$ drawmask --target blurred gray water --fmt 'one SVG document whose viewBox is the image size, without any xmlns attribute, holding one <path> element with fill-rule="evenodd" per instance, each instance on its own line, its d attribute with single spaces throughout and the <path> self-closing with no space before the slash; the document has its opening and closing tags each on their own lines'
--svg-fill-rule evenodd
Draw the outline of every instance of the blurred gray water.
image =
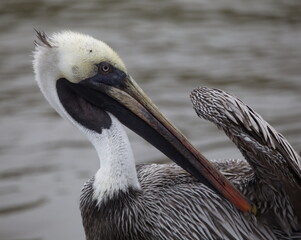
<svg viewBox="0 0 301 240">
<path fill-rule="evenodd" d="M 223 89 L 239 97 L 258 112 L 289 140 L 297 151 L 301 151 L 301 2 L 297 0 L 280 1 L 268 0 L 229 0 L 127 1 L 36 1 L 7 0 L 0 3 L 0 71 L 1 77 L 0 98 L 1 130 L 0 148 L 0 240 L 23 240 L 84 239 L 78 205 L 81 185 L 97 171 L 98 161 L 94 149 L 74 127 L 60 118 L 50 107 L 36 86 L 31 66 L 34 35 L 33 27 L 50 34 L 65 29 L 69 29 L 86 33 L 103 40 L 113 47 L 124 60 L 130 73 L 166 116 L 209 158 L 241 157 L 239 153 L 226 137 L 211 124 L 199 119 L 192 109 L 189 98 L 190 91 L 197 86 L 209 86 Z M 167 160 L 163 155 L 143 140 L 129 131 L 130 138 L 137 162 L 159 162 Z"/>
</svg>

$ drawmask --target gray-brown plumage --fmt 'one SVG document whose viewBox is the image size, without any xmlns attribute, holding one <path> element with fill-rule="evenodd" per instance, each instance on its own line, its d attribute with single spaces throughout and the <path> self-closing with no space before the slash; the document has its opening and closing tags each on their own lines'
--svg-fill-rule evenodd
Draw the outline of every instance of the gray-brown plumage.
<svg viewBox="0 0 301 240">
<path fill-rule="evenodd" d="M 138 177 L 141 186 L 140 190 L 129 189 L 125 192 L 119 192 L 111 199 L 106 199 L 99 207 L 93 199 L 93 177 L 83 188 L 81 200 L 81 208 L 84 225 L 88 239 L 96 239 L 100 236 L 104 239 L 215 239 L 297 239 L 301 237 L 297 208 L 290 196 L 290 189 L 293 185 L 295 193 L 299 194 L 300 186 L 298 185 L 300 168 L 300 159 L 288 142 L 257 114 L 239 100 L 224 92 L 216 89 L 201 88 L 193 91 L 191 97 L 195 109 L 199 116 L 211 121 L 224 130 L 229 137 L 235 142 L 252 167 L 244 160 L 230 160 L 214 162 L 215 166 L 258 206 L 258 213 L 257 217 L 245 216 L 228 202 L 175 164 L 153 165 L 141 165 L 137 167 Z"/>
<path fill-rule="evenodd" d="M 223 91 L 216 89 L 211 89 L 203 87 L 194 90 L 191 94 L 191 98 L 194 108 L 199 116 L 214 123 L 218 128 L 223 129 L 226 134 L 237 146 L 249 164 L 243 161 L 239 162 L 233 160 L 217 163 L 219 169 L 225 175 L 252 201 L 258 206 L 258 221 L 265 222 L 270 226 L 275 226 L 288 234 L 301 230 L 301 167 L 300 158 L 286 139 L 271 126 L 259 115 L 238 99 Z"/>
<path fill-rule="evenodd" d="M 81 202 L 80 206 L 87 239 L 91 240 L 102 239 L 114 239 L 177 240 L 187 240 L 204 239 L 208 240 L 227 239 L 235 239 L 240 240 L 253 239 L 279 239 L 276 233 L 268 226 L 258 222 L 250 216 L 245 216 L 231 204 L 203 184 L 199 182 L 177 165 L 173 164 L 153 164 L 151 165 L 141 165 L 137 167 L 138 177 L 141 186 L 141 190 L 128 189 L 126 192 L 118 192 L 113 198 L 104 200 L 102 204 L 98 206 L 95 200 L 93 200 L 93 178 L 85 185 L 82 191 Z"/>
</svg>

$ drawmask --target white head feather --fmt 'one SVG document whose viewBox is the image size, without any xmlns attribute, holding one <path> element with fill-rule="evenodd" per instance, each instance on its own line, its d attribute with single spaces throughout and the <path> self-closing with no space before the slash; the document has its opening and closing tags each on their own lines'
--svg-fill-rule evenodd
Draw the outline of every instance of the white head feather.
<svg viewBox="0 0 301 240">
<path fill-rule="evenodd" d="M 126 68 L 123 62 L 116 52 L 105 43 L 90 36 L 70 31 L 62 31 L 64 32 L 55 33 L 49 38 L 45 35 L 41 34 L 42 38 L 41 42 L 37 42 L 34 57 L 33 66 L 37 82 L 41 90 L 51 105 L 62 115 L 61 109 L 57 106 L 59 101 L 57 97 L 55 86 L 57 79 L 64 78 L 73 83 L 77 83 L 96 74 L 97 72 L 96 64 L 106 61 L 125 73 L 127 72 Z"/>
<path fill-rule="evenodd" d="M 37 60 L 47 52 L 52 53 L 55 58 L 56 64 L 59 75 L 56 76 L 59 78 L 66 78 L 71 82 L 76 83 L 91 76 L 96 73 L 95 64 L 105 61 L 110 63 L 117 68 L 125 72 L 126 72 L 126 67 L 121 59 L 114 50 L 105 43 L 90 36 L 79 33 L 68 31 L 65 31 L 56 33 L 48 40 L 51 47 L 37 44 L 36 53 L 34 54 L 35 58 L 34 64 L 38 64 Z M 34 70 L 38 70 L 36 66 Z"/>
</svg>

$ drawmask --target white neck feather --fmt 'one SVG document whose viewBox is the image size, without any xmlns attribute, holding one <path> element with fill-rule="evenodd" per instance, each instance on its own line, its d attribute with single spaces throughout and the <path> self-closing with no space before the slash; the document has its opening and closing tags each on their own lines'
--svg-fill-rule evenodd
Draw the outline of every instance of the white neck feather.
<svg viewBox="0 0 301 240">
<path fill-rule="evenodd" d="M 70 121 L 87 136 L 90 141 L 94 146 L 97 152 L 100 162 L 100 168 L 95 175 L 93 187 L 94 191 L 93 198 L 97 201 L 98 205 L 104 200 L 112 198 L 119 190 L 124 192 L 130 188 L 136 189 L 140 189 L 140 185 L 138 181 L 134 157 L 128 137 L 122 125 L 116 117 L 109 113 L 112 123 L 109 129 L 103 129 L 101 134 L 86 128 L 74 120 L 66 111 L 62 105 L 57 95 L 56 89 L 53 89 L 52 100 L 52 105 L 62 117 Z"/>
<path fill-rule="evenodd" d="M 94 190 L 94 199 L 100 204 L 104 200 L 113 197 L 113 195 L 119 191 L 126 191 L 130 187 L 136 189 L 140 189 L 140 185 L 138 181 L 134 157 L 126 132 L 121 124 L 113 115 L 109 114 L 113 123 L 109 129 L 103 129 L 101 135 L 91 131 L 87 134 L 97 151 L 100 161 L 100 168 L 96 174 L 93 186 Z"/>
</svg>

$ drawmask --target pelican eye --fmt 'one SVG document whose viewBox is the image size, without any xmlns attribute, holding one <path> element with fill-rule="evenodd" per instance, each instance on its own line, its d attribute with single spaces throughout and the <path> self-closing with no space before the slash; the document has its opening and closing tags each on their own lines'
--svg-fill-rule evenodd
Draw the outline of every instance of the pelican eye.
<svg viewBox="0 0 301 240">
<path fill-rule="evenodd" d="M 105 62 L 101 63 L 99 65 L 99 72 L 103 74 L 106 74 L 111 72 L 112 68 L 112 67 L 109 63 Z"/>
</svg>

